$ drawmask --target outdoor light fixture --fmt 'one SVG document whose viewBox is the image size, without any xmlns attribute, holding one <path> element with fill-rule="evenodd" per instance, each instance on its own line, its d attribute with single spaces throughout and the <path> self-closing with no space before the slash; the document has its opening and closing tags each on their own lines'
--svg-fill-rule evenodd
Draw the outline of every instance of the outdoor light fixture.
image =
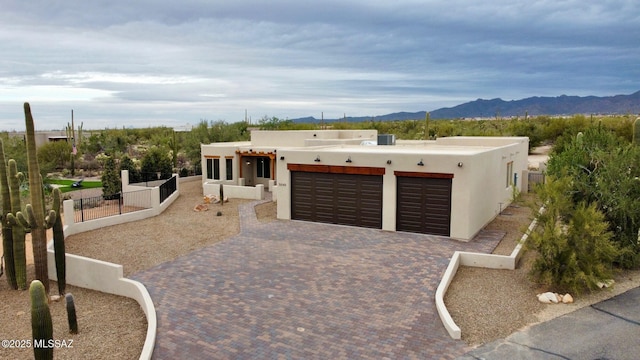
<svg viewBox="0 0 640 360">
<path fill-rule="evenodd" d="M 321 161 L 318 155 L 314 160 L 316 162 L 320 162 Z"/>
<path fill-rule="evenodd" d="M 387 160 L 386 162 L 389 166 L 392 162 L 391 160 Z"/>
<path fill-rule="evenodd" d="M 282 156 L 281 155 L 280 160 L 285 160 L 285 158 L 286 157 Z"/>
<path fill-rule="evenodd" d="M 459 167 L 463 167 L 463 162 L 458 162 L 457 166 Z"/>
<path fill-rule="evenodd" d="M 423 160 L 422 159 L 416 164 L 419 166 L 424 166 Z"/>
<path fill-rule="evenodd" d="M 352 162 L 350 155 L 346 161 L 346 163 L 352 163 Z"/>
<path fill-rule="evenodd" d="M 246 165 L 251 165 L 251 162 L 250 161 L 246 161 Z"/>
</svg>

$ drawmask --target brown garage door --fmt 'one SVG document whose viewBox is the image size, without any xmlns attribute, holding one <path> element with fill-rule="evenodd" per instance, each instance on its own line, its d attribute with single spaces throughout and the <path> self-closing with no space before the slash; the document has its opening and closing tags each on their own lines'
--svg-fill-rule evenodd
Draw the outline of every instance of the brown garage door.
<svg viewBox="0 0 640 360">
<path fill-rule="evenodd" d="M 373 228 L 382 228 L 382 175 L 369 175 L 295 171 L 291 171 L 291 197 L 292 219 Z"/>
<path fill-rule="evenodd" d="M 448 236 L 450 235 L 452 174 L 442 174 L 409 173 L 405 174 L 396 173 L 397 179 L 397 208 L 396 227 L 397 231 L 403 231 Z"/>
</svg>

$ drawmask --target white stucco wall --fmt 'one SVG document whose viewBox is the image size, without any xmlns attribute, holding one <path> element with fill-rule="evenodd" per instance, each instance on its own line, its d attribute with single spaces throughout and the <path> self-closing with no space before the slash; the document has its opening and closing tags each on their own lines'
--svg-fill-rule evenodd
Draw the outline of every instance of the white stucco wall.
<svg viewBox="0 0 640 360">
<path fill-rule="evenodd" d="M 299 147 L 315 145 L 313 141 L 326 141 L 349 140 L 354 141 L 358 143 L 365 140 L 377 140 L 377 130 L 304 130 L 282 131 L 261 131 L 252 131 L 251 136 L 251 143 L 253 146 L 260 147 L 264 146 L 269 147 L 280 147 L 284 146 L 289 147 Z M 309 145 L 308 141 L 312 142 Z"/>
<path fill-rule="evenodd" d="M 384 168 L 383 185 L 383 213 L 382 226 L 383 230 L 396 231 L 396 180 L 395 171 L 444 173 L 453 174 L 451 206 L 451 237 L 466 240 L 471 239 L 480 229 L 497 215 L 502 201 L 502 208 L 506 207 L 512 196 L 512 189 L 506 186 L 507 162 L 514 161 L 513 171 L 520 173 L 525 168 L 528 144 L 528 138 L 511 138 L 511 145 L 507 139 L 497 139 L 487 138 L 486 142 L 492 146 L 483 146 L 482 139 L 468 139 L 474 146 L 466 146 L 463 139 L 455 141 L 448 141 L 443 145 L 433 142 L 391 146 L 353 146 L 323 147 L 279 150 L 279 156 L 284 156 L 285 161 L 279 161 L 277 167 L 279 182 L 277 197 L 278 219 L 291 219 L 291 202 L 290 173 L 287 169 L 287 164 L 330 165 L 372 167 Z M 425 166 L 416 165 L 421 159 Z M 320 162 L 313 161 L 319 156 Z M 344 162 L 350 157 L 352 162 Z"/>
<path fill-rule="evenodd" d="M 217 157 L 220 161 L 220 179 L 214 181 L 225 184 L 237 185 L 240 177 L 239 174 L 239 164 L 237 150 L 244 146 L 250 146 L 251 142 L 231 142 L 227 143 L 203 144 L 201 146 L 201 160 L 202 182 L 212 181 L 215 179 L 207 178 L 207 159 Z M 233 159 L 232 180 L 227 180 L 226 161 L 227 157 Z"/>
<path fill-rule="evenodd" d="M 286 164 L 334 165 L 384 168 L 383 185 L 383 230 L 396 231 L 396 177 L 393 171 L 443 173 L 452 174 L 451 237 L 468 240 L 508 205 L 512 197 L 512 188 L 506 184 L 507 163 L 513 162 L 513 170 L 520 178 L 527 167 L 528 137 L 456 137 L 440 138 L 435 141 L 408 141 L 398 140 L 394 146 L 358 146 L 363 140 L 377 140 L 377 130 L 304 130 L 299 131 L 253 131 L 251 142 L 225 143 L 202 145 L 203 183 L 211 180 L 206 178 L 206 157 L 220 156 L 220 182 L 225 183 L 226 175 L 224 162 L 225 156 L 234 156 L 234 183 L 239 185 L 239 167 L 243 167 L 244 184 L 253 186 L 262 182 L 267 186 L 267 180 L 255 177 L 255 167 L 239 163 L 237 152 L 245 153 L 245 159 L 269 153 L 276 153 L 275 176 L 278 185 L 276 191 L 278 219 L 291 219 L 290 173 Z M 521 192 L 523 183 L 519 178 L 518 187 Z M 421 159 L 425 166 L 416 165 Z M 350 157 L 352 163 L 344 162 Z M 320 158 L 321 162 L 315 162 L 316 157 Z"/>
</svg>

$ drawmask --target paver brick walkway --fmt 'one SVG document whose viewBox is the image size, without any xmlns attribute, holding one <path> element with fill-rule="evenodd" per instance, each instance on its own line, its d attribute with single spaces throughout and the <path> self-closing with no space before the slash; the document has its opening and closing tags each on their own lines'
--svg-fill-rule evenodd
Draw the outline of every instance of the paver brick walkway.
<svg viewBox="0 0 640 360">
<path fill-rule="evenodd" d="M 484 231 L 471 242 L 465 243 L 438 236 L 389 232 L 379 230 L 295 221 L 258 222 L 254 210 L 255 202 L 241 205 L 241 233 L 225 241 L 202 249 L 175 260 L 135 274 L 132 278 L 145 284 L 155 304 L 158 318 L 158 331 L 153 359 L 424 359 L 455 358 L 471 349 L 462 341 L 450 339 L 437 314 L 434 299 L 435 290 L 454 250 L 492 252 L 504 233 Z"/>
</svg>

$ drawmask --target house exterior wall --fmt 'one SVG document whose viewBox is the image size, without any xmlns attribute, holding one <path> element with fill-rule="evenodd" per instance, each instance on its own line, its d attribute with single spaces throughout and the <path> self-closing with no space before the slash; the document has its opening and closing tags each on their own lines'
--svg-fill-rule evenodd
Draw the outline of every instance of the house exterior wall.
<svg viewBox="0 0 640 360">
<path fill-rule="evenodd" d="M 202 183 L 211 182 L 235 185 L 239 184 L 240 163 L 239 163 L 237 151 L 241 146 L 250 146 L 251 142 L 238 142 L 234 143 L 229 143 L 201 144 L 201 159 Z M 220 179 L 209 178 L 207 172 L 207 159 L 213 159 L 216 158 L 220 160 Z M 226 159 L 232 159 L 232 169 L 231 180 L 227 180 L 227 176 Z"/>
<path fill-rule="evenodd" d="M 512 188 L 506 185 L 507 162 L 513 161 L 513 171 L 519 173 L 526 168 L 526 160 L 528 145 L 528 138 L 514 138 L 503 140 L 488 138 L 485 144 L 481 140 L 473 139 L 474 146 L 465 146 L 463 139 L 451 142 L 447 141 L 445 145 L 428 143 L 406 146 L 379 146 L 373 147 L 361 146 L 323 147 L 296 149 L 282 149 L 278 151 L 279 156 L 284 156 L 285 160 L 278 162 L 277 168 L 279 180 L 277 210 L 279 219 L 291 219 L 291 173 L 287 168 L 287 164 L 354 166 L 384 168 L 383 189 L 382 230 L 396 231 L 396 216 L 397 178 L 394 171 L 411 172 L 421 172 L 453 174 L 451 200 L 451 237 L 466 240 L 470 239 L 499 213 L 500 208 L 504 209 L 512 199 Z M 421 159 L 425 166 L 416 165 Z M 351 163 L 344 162 L 350 157 Z M 313 161 L 320 157 L 320 162 Z M 492 146 L 478 146 L 487 144 Z"/>
<path fill-rule="evenodd" d="M 256 147 L 271 147 L 275 146 L 280 147 L 284 146 L 289 147 L 300 147 L 317 145 L 321 145 L 320 141 L 325 141 L 333 143 L 348 142 L 359 144 L 361 141 L 370 140 L 377 140 L 377 130 L 304 130 L 282 131 L 265 131 L 261 130 L 251 132 L 251 144 Z"/>
<path fill-rule="evenodd" d="M 287 168 L 287 164 L 326 165 L 383 168 L 383 187 L 382 230 L 396 231 L 397 183 L 396 171 L 452 174 L 450 237 L 469 240 L 511 202 L 513 195 L 513 174 L 518 174 L 517 190 L 522 191 L 523 182 L 520 178 L 523 171 L 527 169 L 528 137 L 458 137 L 440 138 L 435 141 L 397 141 L 396 145 L 384 146 L 366 146 L 356 145 L 366 140 L 377 140 L 377 132 L 373 130 L 346 131 L 342 130 L 306 131 L 253 131 L 251 142 L 225 143 L 202 145 L 203 183 L 223 183 L 254 186 L 260 184 L 268 185 L 269 179 L 257 178 L 255 164 L 247 165 L 261 156 L 271 155 L 274 164 L 272 177 L 277 180 L 277 218 L 282 219 L 291 219 L 291 173 Z M 220 180 L 207 179 L 206 158 L 220 158 Z M 233 159 L 233 180 L 226 180 L 225 158 Z M 417 165 L 421 160 L 425 166 Z"/>
</svg>

